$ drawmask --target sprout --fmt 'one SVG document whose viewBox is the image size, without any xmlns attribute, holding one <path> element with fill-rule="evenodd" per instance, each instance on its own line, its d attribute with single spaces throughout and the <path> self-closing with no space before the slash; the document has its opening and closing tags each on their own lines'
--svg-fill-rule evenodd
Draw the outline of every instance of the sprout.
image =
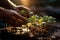
<svg viewBox="0 0 60 40">
<path fill-rule="evenodd" d="M 46 15 L 42 17 L 40 17 L 37 15 L 32 15 L 34 16 L 30 16 L 32 17 L 28 19 L 28 22 L 32 24 L 32 25 L 39 26 L 37 25 L 43 26 L 43 24 L 47 24 L 46 25 L 50 23 L 51 24 L 57 21 L 54 20 L 56 19 L 51 16 Z"/>
<path fill-rule="evenodd" d="M 27 13 L 27 11 L 25 10 L 21 10 L 22 15 L 23 14 Z"/>
</svg>

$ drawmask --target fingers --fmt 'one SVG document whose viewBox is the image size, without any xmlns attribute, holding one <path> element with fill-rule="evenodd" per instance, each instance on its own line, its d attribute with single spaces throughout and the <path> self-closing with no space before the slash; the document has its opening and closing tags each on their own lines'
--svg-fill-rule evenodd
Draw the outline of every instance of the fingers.
<svg viewBox="0 0 60 40">
<path fill-rule="evenodd" d="M 20 19 L 24 21 L 28 20 L 27 19 L 27 18 L 19 14 L 18 12 L 14 11 L 13 12 L 13 16 L 14 16 L 18 19 Z"/>
<path fill-rule="evenodd" d="M 23 20 L 19 19 L 15 18 L 17 17 L 12 17 L 12 21 L 13 19 L 14 21 L 19 23 L 23 23 Z"/>
<path fill-rule="evenodd" d="M 27 18 L 22 16 L 18 14 L 14 16 L 18 19 L 22 19 L 20 20 L 26 21 L 27 19 Z"/>
<path fill-rule="evenodd" d="M 14 17 L 10 18 L 8 18 L 4 21 L 11 26 L 12 26 L 16 27 L 21 25 L 23 22 L 20 20 L 16 20 L 16 18 Z"/>
<path fill-rule="evenodd" d="M 16 12 L 18 12 L 23 16 L 27 18 L 29 18 L 31 14 L 31 9 L 25 6 L 21 5 L 16 7 L 18 11 Z"/>
<path fill-rule="evenodd" d="M 19 5 L 21 6 L 17 6 L 16 8 L 21 9 L 31 10 L 31 9 L 23 5 Z"/>
<path fill-rule="evenodd" d="M 25 6 L 21 5 L 16 7 L 16 11 L 18 11 L 18 12 L 22 10 L 26 10 L 28 13 L 31 12 L 31 9 Z M 20 13 L 21 13 L 21 12 Z"/>
<path fill-rule="evenodd" d="M 8 19 L 7 17 L 7 21 L 10 21 L 11 19 L 11 23 L 14 24 L 22 24 L 24 21 L 19 18 L 19 20 L 16 16 L 12 16 Z"/>
<path fill-rule="evenodd" d="M 23 24 L 26 20 L 26 18 L 22 16 L 17 14 L 13 14 L 13 15 L 8 16 L 6 20 L 8 24 L 9 24 L 15 27 L 17 26 L 21 26 L 21 24 Z"/>
<path fill-rule="evenodd" d="M 4 21 L 10 25 L 14 26 L 16 26 L 14 27 L 19 26 L 24 23 L 27 19 L 19 14 L 19 13 L 13 10 L 6 10 L 8 9 L 4 10 L 3 12 L 5 16 L 4 18 L 6 19 Z"/>
</svg>

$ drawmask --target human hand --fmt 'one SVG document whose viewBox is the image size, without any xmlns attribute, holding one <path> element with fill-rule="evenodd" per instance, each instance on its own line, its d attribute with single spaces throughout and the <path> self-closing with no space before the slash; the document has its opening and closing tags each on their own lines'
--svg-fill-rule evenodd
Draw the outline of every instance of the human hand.
<svg viewBox="0 0 60 40">
<path fill-rule="evenodd" d="M 3 20 L 4 19 L 5 22 L 10 25 L 16 27 L 16 26 L 20 26 L 21 24 L 25 23 L 26 19 L 26 18 L 20 15 L 21 14 L 17 12 L 17 11 L 4 9 L 5 8 L 0 8 L 0 15 L 1 13 L 0 17 L 1 15 Z"/>
<path fill-rule="evenodd" d="M 19 5 L 21 6 L 17 6 L 16 5 L 15 10 L 18 12 L 23 16 L 27 18 L 29 18 L 31 14 L 31 12 L 32 12 L 30 8 L 26 7 L 27 6 Z"/>
</svg>

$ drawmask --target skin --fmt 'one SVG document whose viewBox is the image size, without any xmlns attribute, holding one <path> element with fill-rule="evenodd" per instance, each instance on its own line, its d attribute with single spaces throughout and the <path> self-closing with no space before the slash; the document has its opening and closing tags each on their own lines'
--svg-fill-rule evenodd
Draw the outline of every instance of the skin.
<svg viewBox="0 0 60 40">
<path fill-rule="evenodd" d="M 6 0 L 3 0 L 6 2 L 4 2 L 1 0 L 0 3 L 1 4 L 3 5 L 0 5 L 0 19 L 4 19 L 5 22 L 10 25 L 16 27 L 17 26 L 21 26 L 21 24 L 22 24 L 26 21 L 26 17 L 22 16 L 19 11 L 23 9 L 25 10 L 29 10 L 30 9 L 24 6 L 17 6 L 13 5 Z M 6 5 L 5 7 L 3 3 L 7 4 Z M 7 6 L 8 6 L 8 7 L 7 8 Z M 28 11 L 28 13 L 29 13 L 29 12 Z"/>
</svg>

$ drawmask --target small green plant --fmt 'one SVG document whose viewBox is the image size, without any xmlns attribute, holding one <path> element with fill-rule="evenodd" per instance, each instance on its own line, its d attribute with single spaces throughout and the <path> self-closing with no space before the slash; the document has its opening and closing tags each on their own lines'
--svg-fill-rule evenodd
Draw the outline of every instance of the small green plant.
<svg viewBox="0 0 60 40">
<path fill-rule="evenodd" d="M 27 13 L 27 10 L 21 10 L 22 15 L 23 14 Z"/>
<path fill-rule="evenodd" d="M 32 25 L 39 26 L 37 25 L 41 26 L 51 24 L 57 21 L 54 20 L 56 19 L 51 16 L 48 16 L 46 15 L 42 17 L 37 16 L 39 15 L 34 15 L 32 16 L 28 19 L 28 23 L 31 23 Z"/>
<path fill-rule="evenodd" d="M 56 19 L 51 16 L 43 16 L 44 21 L 43 19 L 44 22 L 52 23 L 57 22 L 54 20 Z"/>
</svg>

